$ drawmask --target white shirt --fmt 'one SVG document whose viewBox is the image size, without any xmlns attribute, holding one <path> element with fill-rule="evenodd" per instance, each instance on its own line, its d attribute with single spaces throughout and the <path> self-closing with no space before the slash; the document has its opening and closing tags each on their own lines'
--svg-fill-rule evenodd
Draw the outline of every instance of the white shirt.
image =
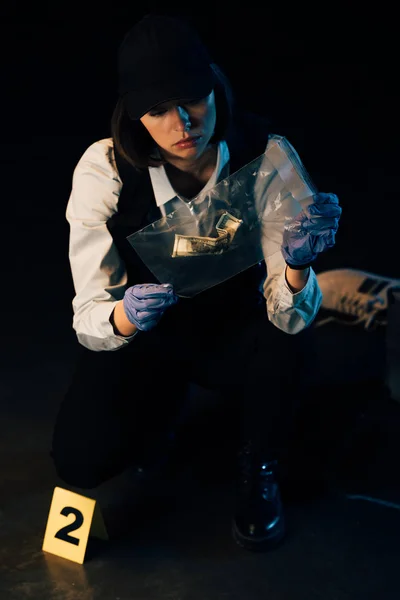
<svg viewBox="0 0 400 600">
<path fill-rule="evenodd" d="M 80 344 L 93 351 L 116 350 L 131 342 L 136 334 L 126 337 L 115 335 L 109 318 L 117 303 L 122 300 L 127 286 L 127 275 L 125 267 L 106 224 L 109 218 L 118 211 L 118 199 L 123 185 L 115 164 L 112 138 L 106 138 L 95 142 L 86 149 L 73 171 L 72 188 L 66 210 L 66 218 L 70 226 L 69 257 L 75 293 L 72 303 L 73 313 L 73 326 Z M 286 264 L 280 251 L 270 256 L 265 255 L 267 274 L 263 287 L 268 318 L 276 327 L 289 334 L 296 334 L 311 324 L 321 306 L 322 296 L 315 273 L 311 267 L 306 285 L 300 292 L 292 293 L 285 278 Z M 167 176 L 164 166 L 148 168 L 156 202 L 162 212 L 173 207 L 167 203 L 177 196 Z M 226 141 L 220 141 L 216 167 L 204 189 L 212 188 L 229 174 L 229 150 Z"/>
</svg>

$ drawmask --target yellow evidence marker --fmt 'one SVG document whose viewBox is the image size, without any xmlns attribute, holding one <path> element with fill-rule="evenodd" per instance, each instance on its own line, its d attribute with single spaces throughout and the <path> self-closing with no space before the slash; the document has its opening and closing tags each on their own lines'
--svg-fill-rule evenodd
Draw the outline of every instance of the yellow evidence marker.
<svg viewBox="0 0 400 600">
<path fill-rule="evenodd" d="M 108 540 L 108 536 L 100 509 L 95 500 L 59 487 L 55 487 L 51 504 L 45 532 L 42 550 L 78 563 L 83 564 L 87 546 L 89 535 L 104 540 Z"/>
</svg>

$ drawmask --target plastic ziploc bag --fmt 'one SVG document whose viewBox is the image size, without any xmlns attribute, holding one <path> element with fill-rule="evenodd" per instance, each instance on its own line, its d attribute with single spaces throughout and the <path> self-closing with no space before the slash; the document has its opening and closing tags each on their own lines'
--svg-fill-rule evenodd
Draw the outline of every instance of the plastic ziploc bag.
<svg viewBox="0 0 400 600">
<path fill-rule="evenodd" d="M 285 221 L 299 213 L 301 209 L 312 202 L 316 191 L 296 152 L 284 137 L 272 135 L 268 140 L 265 152 L 209 190 L 203 191 L 190 201 L 184 201 L 177 197 L 167 203 L 174 210 L 157 221 L 127 237 L 128 241 L 160 283 L 171 283 L 176 294 L 183 297 L 191 297 L 232 277 L 280 251 Z"/>
</svg>

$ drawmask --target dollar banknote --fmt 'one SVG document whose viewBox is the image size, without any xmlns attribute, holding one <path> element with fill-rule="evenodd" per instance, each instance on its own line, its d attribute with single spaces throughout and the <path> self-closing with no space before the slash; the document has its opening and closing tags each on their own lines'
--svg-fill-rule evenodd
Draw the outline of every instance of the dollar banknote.
<svg viewBox="0 0 400 600">
<path fill-rule="evenodd" d="M 207 254 L 215 254 L 223 252 L 229 246 L 242 222 L 243 221 L 226 212 L 224 212 L 215 226 L 219 237 L 187 236 L 176 234 L 175 237 L 172 257 L 185 256 L 195 256 Z"/>
<path fill-rule="evenodd" d="M 228 212 L 224 212 L 221 216 L 216 225 L 217 232 L 220 234 L 227 232 L 230 237 L 230 241 L 232 241 L 238 229 L 243 222 L 242 220 L 235 217 Z"/>
<path fill-rule="evenodd" d="M 177 234 L 175 236 L 173 252 L 172 253 L 172 257 L 183 256 L 191 256 L 208 254 L 213 253 L 219 253 L 225 249 L 229 245 L 230 241 L 228 233 L 225 233 L 216 238 L 195 236 L 185 236 Z"/>
</svg>

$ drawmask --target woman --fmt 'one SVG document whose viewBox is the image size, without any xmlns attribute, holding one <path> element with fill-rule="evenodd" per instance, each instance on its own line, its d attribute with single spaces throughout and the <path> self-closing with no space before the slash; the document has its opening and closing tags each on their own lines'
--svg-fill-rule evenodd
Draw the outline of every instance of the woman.
<svg viewBox="0 0 400 600">
<path fill-rule="evenodd" d="M 240 168 L 264 152 L 269 132 L 266 120 L 236 108 L 228 82 L 194 31 L 183 20 L 157 15 L 147 15 L 126 34 L 119 51 L 119 97 L 112 119 L 112 137 L 94 142 L 84 153 L 75 170 L 66 216 L 70 226 L 70 262 L 75 288 L 73 325 L 82 349 L 76 372 L 61 406 L 55 427 L 52 452 L 58 474 L 68 484 L 87 489 L 96 487 L 160 448 L 182 407 L 191 381 L 218 392 L 229 408 L 240 413 L 241 436 L 238 454 L 237 499 L 233 523 L 234 540 L 250 550 L 265 550 L 284 537 L 285 527 L 277 474 L 278 462 L 289 441 L 295 406 L 301 398 L 303 361 L 307 354 L 308 329 L 321 305 L 321 293 L 311 265 L 319 253 L 333 246 L 341 210 L 334 194 L 317 194 L 312 208 L 318 220 L 302 212 L 296 219 L 297 227 L 286 227 L 282 235 L 282 252 L 192 298 L 178 298 L 171 284 L 161 284 L 133 250 L 126 238 L 167 213 L 177 200 L 183 203 Z"/>
</svg>

